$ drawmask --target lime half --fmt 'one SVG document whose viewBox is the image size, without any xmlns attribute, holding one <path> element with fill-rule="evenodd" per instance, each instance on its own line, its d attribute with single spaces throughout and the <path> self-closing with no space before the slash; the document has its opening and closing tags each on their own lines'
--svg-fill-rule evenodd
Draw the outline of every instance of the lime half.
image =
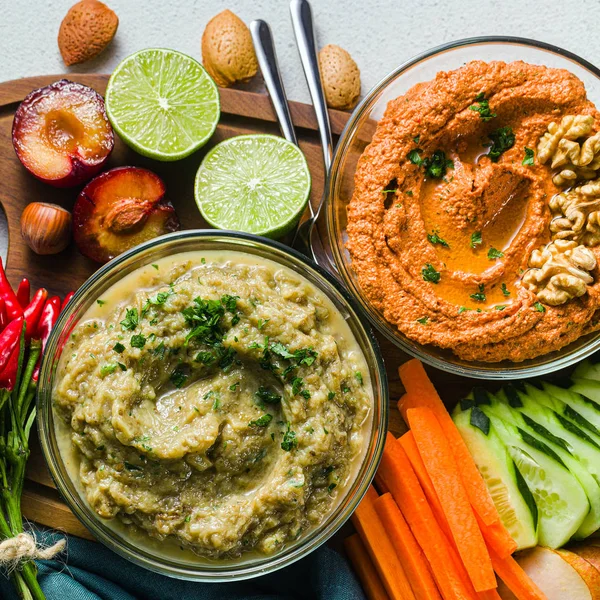
<svg viewBox="0 0 600 600">
<path fill-rule="evenodd" d="M 217 228 L 235 230 L 273 238 L 281 237 L 293 228 L 304 211 L 310 194 L 311 180 L 307 162 L 301 150 L 293 144 L 280 137 L 262 134 L 232 137 L 215 146 L 204 158 L 197 173 L 195 183 L 195 198 L 201 213 L 208 223 Z"/>
<path fill-rule="evenodd" d="M 117 66 L 108 83 L 106 94 L 106 108 L 109 119 L 117 133 L 126 143 L 140 154 L 162 161 L 171 161 L 184 158 L 205 144 L 214 132 L 220 117 L 220 104 L 218 90 L 214 82 L 199 62 L 184 54 L 168 49 L 144 49 L 126 58 Z"/>
</svg>

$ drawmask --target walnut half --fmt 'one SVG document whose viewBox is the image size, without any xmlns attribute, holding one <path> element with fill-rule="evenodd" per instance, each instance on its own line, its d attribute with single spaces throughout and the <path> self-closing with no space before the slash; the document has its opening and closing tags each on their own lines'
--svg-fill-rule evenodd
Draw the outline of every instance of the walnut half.
<svg viewBox="0 0 600 600">
<path fill-rule="evenodd" d="M 600 245 L 600 178 L 558 194 L 551 198 L 549 206 L 555 218 L 551 221 L 550 226 L 553 239 L 565 239 L 572 240 L 589 247 Z"/>
<path fill-rule="evenodd" d="M 573 240 L 558 240 L 551 242 L 546 248 L 535 250 L 532 254 L 529 261 L 530 268 L 523 276 L 522 282 L 525 287 L 536 294 L 540 301 L 551 306 L 561 305 L 574 298 L 583 296 L 587 291 L 587 285 L 593 283 L 593 277 L 588 273 L 596 267 L 596 258 L 590 250 Z"/>
<path fill-rule="evenodd" d="M 591 135 L 593 130 L 595 121 L 593 116 L 588 115 L 564 116 L 559 125 L 553 121 L 548 127 L 548 131 L 540 138 L 538 145 L 538 159 L 541 164 L 545 164 L 552 158 L 551 167 L 558 170 L 553 177 L 553 182 L 558 186 L 571 184 L 577 180 L 592 179 L 596 177 L 596 170 L 600 168 L 600 132 Z"/>
</svg>

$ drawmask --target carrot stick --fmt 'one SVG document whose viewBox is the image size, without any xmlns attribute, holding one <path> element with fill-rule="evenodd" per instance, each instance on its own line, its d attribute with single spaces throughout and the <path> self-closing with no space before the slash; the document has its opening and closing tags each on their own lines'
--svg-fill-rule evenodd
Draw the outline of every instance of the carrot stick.
<svg viewBox="0 0 600 600">
<path fill-rule="evenodd" d="M 381 578 L 383 584 L 391 600 L 416 600 L 403 568 L 396 554 L 393 546 L 375 510 L 373 498 L 378 496 L 372 485 L 368 492 L 352 516 L 352 521 L 359 533 Z"/>
<path fill-rule="evenodd" d="M 498 576 L 519 600 L 547 600 L 546 596 L 529 577 L 512 556 L 500 558 L 492 548 L 489 548 L 489 553 L 494 569 Z"/>
<path fill-rule="evenodd" d="M 412 432 L 408 431 L 397 440 L 402 446 L 407 455 L 414 470 L 437 521 L 449 540 L 453 539 L 449 526 L 442 507 L 430 477 L 426 469 L 418 449 Z"/>
<path fill-rule="evenodd" d="M 392 435 L 388 433 L 384 451 L 377 475 L 384 481 L 405 518 L 412 532 L 423 551 L 430 565 L 439 590 L 444 600 L 477 600 L 476 594 L 465 585 L 452 557 L 454 550 L 437 522 L 429 505 L 408 458 L 402 447 Z"/>
<path fill-rule="evenodd" d="M 494 589 L 497 585 L 494 572 L 488 552 L 465 490 L 450 446 L 440 424 L 433 411 L 428 408 L 412 408 L 407 411 L 408 421 L 420 454 L 431 479 L 447 520 L 459 553 L 476 591 Z"/>
<path fill-rule="evenodd" d="M 384 587 L 372 561 L 365 547 L 358 534 L 354 534 L 344 540 L 344 546 L 353 568 L 359 579 L 368 600 L 389 600 L 389 597 Z"/>
<path fill-rule="evenodd" d="M 408 393 L 399 400 L 398 406 L 406 422 L 408 408 L 427 407 L 432 410 L 438 419 L 452 449 L 465 488 L 471 505 L 481 521 L 487 526 L 495 526 L 494 534 L 485 540 L 493 546 L 497 553 L 502 557 L 511 555 L 517 548 L 517 544 L 503 526 L 500 517 L 489 492 L 465 443 L 425 371 L 420 361 L 413 359 L 402 365 L 399 369 L 400 378 Z"/>
<path fill-rule="evenodd" d="M 401 562 L 411 583 L 416 600 L 441 600 L 441 597 L 431 573 L 430 566 L 397 505 L 389 493 L 388 493 L 375 500 L 375 509 L 386 529 Z"/>
</svg>

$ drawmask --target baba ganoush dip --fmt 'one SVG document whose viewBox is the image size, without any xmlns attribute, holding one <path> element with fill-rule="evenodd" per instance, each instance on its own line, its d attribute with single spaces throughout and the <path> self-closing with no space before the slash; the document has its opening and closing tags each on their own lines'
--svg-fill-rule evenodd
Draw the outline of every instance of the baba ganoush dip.
<svg viewBox="0 0 600 600">
<path fill-rule="evenodd" d="M 344 318 L 320 290 L 296 273 L 273 262 L 237 252 L 181 253 L 132 272 L 102 295 L 77 324 L 62 353 L 52 395 L 58 433 L 76 457 L 78 484 L 89 505 L 101 518 L 115 520 L 137 534 L 141 530 L 157 540 L 170 540 L 202 556 L 232 559 L 251 549 L 268 555 L 324 520 L 357 470 L 371 428 L 373 397 L 366 361 Z"/>
</svg>

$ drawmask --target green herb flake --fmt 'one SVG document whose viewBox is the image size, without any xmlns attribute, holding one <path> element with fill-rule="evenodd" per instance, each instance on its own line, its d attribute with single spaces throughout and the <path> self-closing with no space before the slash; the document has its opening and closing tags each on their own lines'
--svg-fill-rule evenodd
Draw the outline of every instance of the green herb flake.
<svg viewBox="0 0 600 600">
<path fill-rule="evenodd" d="M 528 147 L 524 147 L 525 156 L 522 162 L 523 167 L 524 166 L 533 166 L 534 164 L 535 154 L 534 150 Z"/>
<path fill-rule="evenodd" d="M 492 113 L 489 104 L 489 100 L 485 99 L 484 93 L 482 92 L 476 97 L 474 101 L 476 104 L 470 106 L 469 109 L 479 113 L 479 116 L 482 121 L 487 122 L 498 115 L 496 113 Z"/>
<path fill-rule="evenodd" d="M 329 401 L 332 401 L 335 397 L 335 392 L 331 391 L 329 391 L 327 397 Z"/>
<path fill-rule="evenodd" d="M 441 179 L 446 175 L 447 169 L 454 169 L 454 164 L 452 160 L 446 158 L 445 152 L 441 150 L 436 150 L 431 157 L 425 158 L 422 162 L 425 169 L 425 176 L 436 179 Z"/>
<path fill-rule="evenodd" d="M 232 391 L 236 391 L 240 384 L 240 382 L 237 382 L 229 386 L 229 390 Z"/>
<path fill-rule="evenodd" d="M 292 381 L 292 392 L 295 396 L 296 395 L 300 392 L 304 384 L 304 383 L 303 379 L 299 377 L 295 377 Z"/>
<path fill-rule="evenodd" d="M 145 346 L 146 342 L 146 338 L 142 335 L 141 334 L 137 334 L 132 336 L 130 342 L 132 347 L 141 349 Z"/>
<path fill-rule="evenodd" d="M 124 320 L 120 322 L 120 323 L 124 330 L 134 330 L 137 326 L 139 321 L 139 317 L 138 312 L 136 308 L 127 308 L 126 311 L 126 316 Z"/>
<path fill-rule="evenodd" d="M 151 266 L 158 271 L 159 270 L 159 266 L 156 264 L 152 264 Z"/>
<path fill-rule="evenodd" d="M 488 250 L 487 256 L 489 260 L 493 260 L 504 257 L 504 253 L 492 247 Z"/>
<path fill-rule="evenodd" d="M 413 164 L 417 165 L 419 168 L 423 163 L 423 159 L 421 158 L 419 152 L 421 151 L 418 149 L 413 149 L 408 153 L 407 157 L 409 161 Z"/>
<path fill-rule="evenodd" d="M 130 471 L 140 471 L 144 470 L 139 466 L 131 463 L 127 461 L 123 461 L 125 462 L 123 463 L 126 469 Z"/>
<path fill-rule="evenodd" d="M 126 371 L 127 369 L 126 365 L 120 362 L 117 362 L 117 364 L 122 371 Z"/>
<path fill-rule="evenodd" d="M 410 190 L 409 190 L 405 192 L 406 195 L 410 197 L 413 197 L 413 192 Z"/>
<path fill-rule="evenodd" d="M 262 330 L 266 324 L 271 320 L 269 319 L 264 319 L 266 320 L 260 319 L 258 319 L 257 328 L 260 330 Z"/>
<path fill-rule="evenodd" d="M 470 243 L 471 248 L 475 249 L 478 246 L 482 244 L 482 235 L 481 231 L 476 231 L 471 234 Z"/>
<path fill-rule="evenodd" d="M 106 364 L 101 367 L 100 371 L 100 375 L 101 377 L 105 377 L 106 375 L 111 374 L 115 372 L 117 368 L 117 364 Z"/>
<path fill-rule="evenodd" d="M 436 270 L 431 263 L 426 263 L 425 267 L 422 268 L 421 272 L 423 280 L 436 284 L 440 282 L 441 276 L 440 272 L 436 271 Z"/>
<path fill-rule="evenodd" d="M 515 140 L 516 138 L 511 127 L 502 127 L 488 134 L 488 136 L 492 142 L 488 155 L 493 162 L 497 162 L 502 154 L 514 146 Z"/>
<path fill-rule="evenodd" d="M 443 239 L 440 237 L 437 231 L 433 231 L 432 233 L 427 235 L 427 238 L 430 243 L 434 245 L 440 245 L 446 248 L 450 248 L 449 244 Z"/>
<path fill-rule="evenodd" d="M 484 284 L 479 284 L 478 288 L 479 292 L 470 295 L 470 296 L 473 300 L 481 302 L 485 302 L 486 300 L 486 296 L 484 292 Z"/>
<path fill-rule="evenodd" d="M 100 299 L 96 299 L 98 300 L 96 301 L 99 306 L 102 306 L 106 304 L 106 301 Z"/>
<path fill-rule="evenodd" d="M 289 422 L 287 424 L 287 429 L 284 434 L 283 439 L 281 443 L 281 448 L 285 451 L 290 451 L 296 447 L 297 447 L 298 443 L 297 437 L 295 432 L 291 430 L 291 426 Z"/>
<path fill-rule="evenodd" d="M 463 306 L 460 306 L 458 310 L 458 314 L 461 314 L 467 311 L 472 310 L 468 308 Z"/>
<path fill-rule="evenodd" d="M 506 284 L 502 282 L 501 286 L 501 290 L 503 295 L 506 297 L 510 296 L 510 292 L 507 288 Z"/>
<path fill-rule="evenodd" d="M 546 307 L 545 309 L 544 305 L 539 302 L 535 302 L 533 306 L 535 307 L 536 311 L 540 312 L 541 313 L 545 313 L 546 311 Z"/>
<path fill-rule="evenodd" d="M 361 385 L 365 384 L 364 383 L 363 377 L 361 372 L 360 371 L 356 371 L 358 372 L 355 372 L 355 377 L 359 383 Z"/>
<path fill-rule="evenodd" d="M 502 311 L 506 309 L 506 305 L 497 305 L 493 308 L 495 308 L 495 310 Z"/>
<path fill-rule="evenodd" d="M 418 135 L 413 138 L 414 143 L 418 145 L 420 142 L 420 137 L 422 136 Z"/>
<path fill-rule="evenodd" d="M 418 319 L 415 321 L 421 324 L 424 325 L 428 324 L 429 320 L 429 318 L 428 316 L 424 316 L 424 317 Z"/>
<path fill-rule="evenodd" d="M 303 389 L 305 390 L 300 391 L 300 394 L 298 394 L 304 398 L 304 399 L 308 400 L 311 398 L 311 394 L 309 390 Z"/>
<path fill-rule="evenodd" d="M 281 403 L 282 397 L 264 386 L 260 386 L 255 393 L 256 398 L 259 402 L 263 402 L 269 404 L 276 404 Z"/>
<path fill-rule="evenodd" d="M 118 353 L 120 354 L 124 352 L 126 348 L 125 347 L 122 343 L 118 342 L 113 346 L 113 350 Z"/>
<path fill-rule="evenodd" d="M 183 371 L 179 366 L 170 374 L 170 380 L 176 388 L 180 389 L 184 386 L 189 376 L 183 372 Z"/>
<path fill-rule="evenodd" d="M 270 414 L 266 413 L 257 419 L 252 421 L 250 421 L 249 426 L 261 427 L 262 428 L 267 427 L 271 422 L 273 418 L 274 417 Z"/>
</svg>

